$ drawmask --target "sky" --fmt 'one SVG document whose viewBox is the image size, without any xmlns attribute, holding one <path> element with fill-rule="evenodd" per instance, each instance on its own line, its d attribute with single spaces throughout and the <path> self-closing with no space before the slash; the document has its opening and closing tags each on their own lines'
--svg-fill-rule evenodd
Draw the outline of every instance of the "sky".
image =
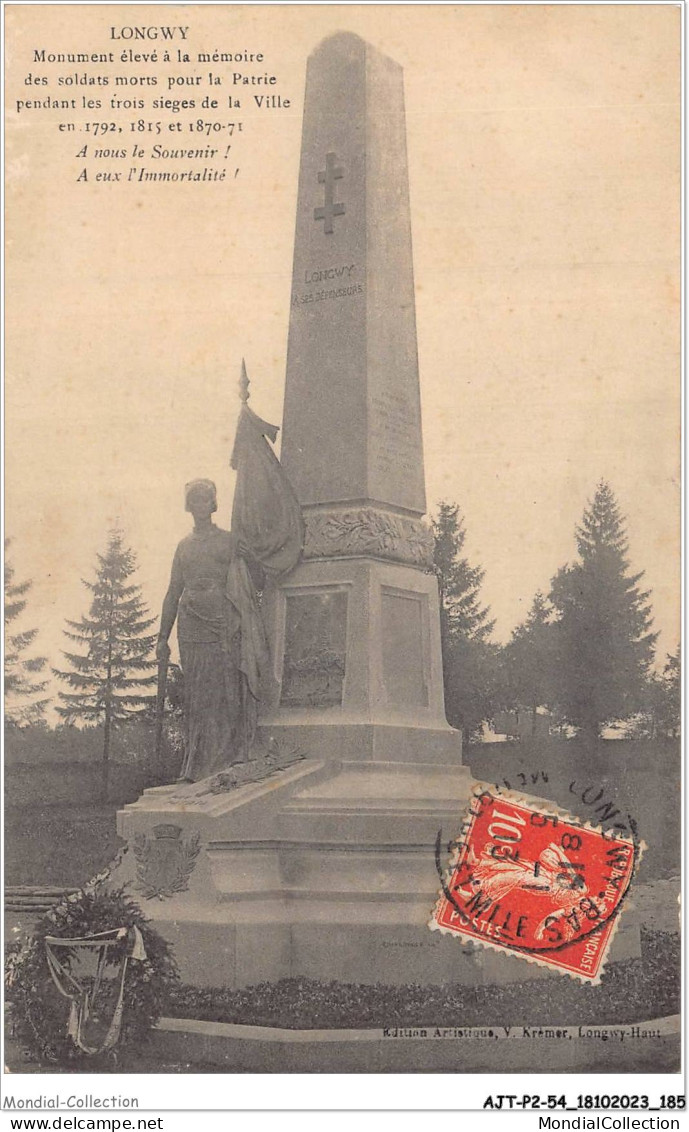
<svg viewBox="0 0 689 1132">
<path fill-rule="evenodd" d="M 430 510 L 442 498 L 460 503 L 467 524 L 466 554 L 486 570 L 482 594 L 496 620 L 495 638 L 504 641 L 560 566 L 575 557 L 574 527 L 601 477 L 611 482 L 627 520 L 631 561 L 651 590 L 660 654 L 673 651 L 679 638 L 679 7 L 622 5 L 210 6 L 144 6 L 12 6 L 7 10 L 6 523 L 17 577 L 34 580 L 22 628 L 38 626 L 40 651 L 59 664 L 64 620 L 86 612 L 90 598 L 80 579 L 90 578 L 110 527 L 118 523 L 137 555 L 145 600 L 156 613 L 164 596 L 173 549 L 188 528 L 182 485 L 194 476 L 210 476 L 219 484 L 219 525 L 229 525 L 234 474 L 228 465 L 238 407 L 237 384 L 242 356 L 248 361 L 254 410 L 279 425 L 282 413 L 304 80 L 307 56 L 324 36 L 338 29 L 357 32 L 404 67 L 426 487 Z M 243 133 L 232 138 L 231 179 L 207 185 L 133 185 L 78 181 L 84 136 L 59 132 L 60 111 L 15 110 L 15 100 L 46 95 L 25 82 L 29 73 L 47 75 L 57 96 L 56 77 L 99 68 L 34 64 L 32 52 L 109 51 L 109 28 L 124 21 L 188 26 L 192 51 L 261 51 L 265 62 L 242 70 L 275 74 L 286 111 L 242 107 Z M 219 69 L 228 92 L 233 64 Z"/>
</svg>

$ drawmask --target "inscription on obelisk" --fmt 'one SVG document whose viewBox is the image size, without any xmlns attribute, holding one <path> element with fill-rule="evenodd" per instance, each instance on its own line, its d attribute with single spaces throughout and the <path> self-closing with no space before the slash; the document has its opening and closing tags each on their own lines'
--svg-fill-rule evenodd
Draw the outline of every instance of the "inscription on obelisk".
<svg viewBox="0 0 689 1132">
<path fill-rule="evenodd" d="M 402 73 L 400 66 L 357 37 L 343 32 L 323 41 L 310 58 L 307 73 L 293 273 L 282 450 L 282 462 L 304 506 L 372 502 L 399 511 L 423 514 L 425 505 Z"/>
</svg>

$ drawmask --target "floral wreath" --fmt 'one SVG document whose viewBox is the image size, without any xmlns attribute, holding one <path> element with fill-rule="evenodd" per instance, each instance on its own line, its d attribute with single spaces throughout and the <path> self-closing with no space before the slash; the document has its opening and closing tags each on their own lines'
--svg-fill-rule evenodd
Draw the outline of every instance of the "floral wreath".
<svg viewBox="0 0 689 1132">
<path fill-rule="evenodd" d="M 169 943 L 153 928 L 136 903 L 127 896 L 122 888 L 106 891 L 104 883 L 111 873 L 111 867 L 74 893 L 59 901 L 38 921 L 30 939 L 11 950 L 6 963 L 6 997 L 11 1006 L 11 1033 L 28 1054 L 44 1062 L 58 1063 L 103 1055 L 116 1062 L 122 1048 L 144 1042 L 164 1009 L 171 988 L 179 978 Z M 91 960 L 91 972 L 85 976 L 80 972 L 80 961 L 86 953 Z"/>
</svg>

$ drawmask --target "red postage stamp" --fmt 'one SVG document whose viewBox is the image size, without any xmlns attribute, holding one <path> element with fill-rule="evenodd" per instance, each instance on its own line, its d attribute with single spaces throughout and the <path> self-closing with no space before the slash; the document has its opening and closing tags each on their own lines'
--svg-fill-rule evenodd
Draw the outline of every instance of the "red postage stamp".
<svg viewBox="0 0 689 1132">
<path fill-rule="evenodd" d="M 451 844 L 453 853 L 430 924 L 431 929 L 455 934 L 494 949 L 518 955 L 588 982 L 598 982 L 642 848 L 631 839 L 595 828 L 555 809 L 547 809 L 535 800 L 479 785 L 473 796 L 461 838 Z"/>
</svg>

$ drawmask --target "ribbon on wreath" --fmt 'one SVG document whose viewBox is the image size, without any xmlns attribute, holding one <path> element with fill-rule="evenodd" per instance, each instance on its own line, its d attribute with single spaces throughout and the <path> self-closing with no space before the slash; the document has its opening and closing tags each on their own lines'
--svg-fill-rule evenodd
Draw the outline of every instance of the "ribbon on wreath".
<svg viewBox="0 0 689 1132">
<path fill-rule="evenodd" d="M 70 1000 L 70 1009 L 66 1032 L 82 1051 L 91 1055 L 101 1053 L 113 1047 L 119 1039 L 122 1025 L 126 974 L 129 960 L 142 961 L 146 959 L 146 953 L 141 932 L 134 924 L 131 928 L 122 927 L 78 938 L 48 936 L 44 938 L 48 967 L 54 983 L 60 994 Z M 91 1016 L 92 1007 L 101 985 L 108 960 L 108 950 L 127 937 L 131 940 L 131 948 L 122 956 L 119 977 L 119 985 L 113 1015 L 102 1043 L 94 1046 L 87 1043 L 85 1036 L 85 1028 Z M 96 972 L 92 987 L 85 986 L 72 974 L 67 964 L 62 962 L 55 951 L 59 947 L 71 949 L 82 947 L 97 950 Z"/>
</svg>

